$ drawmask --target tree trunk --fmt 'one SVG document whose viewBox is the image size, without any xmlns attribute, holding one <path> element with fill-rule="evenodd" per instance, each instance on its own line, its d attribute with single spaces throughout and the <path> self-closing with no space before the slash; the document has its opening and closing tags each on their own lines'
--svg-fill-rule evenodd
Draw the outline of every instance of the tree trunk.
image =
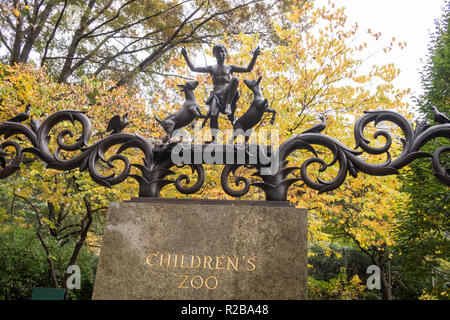
<svg viewBox="0 0 450 320">
<path fill-rule="evenodd" d="M 23 29 L 23 23 L 22 16 L 17 17 L 16 31 L 15 38 L 14 43 L 12 49 L 12 53 L 10 61 L 10 65 L 14 65 L 14 64 L 19 62 L 20 60 L 20 52 L 21 44 L 23 36 L 23 32 L 22 27 Z"/>
<path fill-rule="evenodd" d="M 51 254 L 48 247 L 42 237 L 40 231 L 41 226 L 40 225 L 36 231 L 36 234 L 42 245 L 45 251 L 47 260 L 49 266 L 49 270 L 50 276 L 53 282 L 53 286 L 56 288 L 59 288 L 59 285 L 56 274 L 56 271 Z"/>
<path fill-rule="evenodd" d="M 53 0 L 48 4 L 47 4 L 44 10 L 36 19 L 33 23 L 38 25 L 33 28 L 31 28 L 25 38 L 26 40 L 23 46 L 22 51 L 20 54 L 20 62 L 26 63 L 28 61 L 30 53 L 45 24 L 46 23 L 51 12 L 54 6 Z"/>
<path fill-rule="evenodd" d="M 388 267 L 389 259 L 389 254 L 385 245 L 381 248 L 377 248 L 375 253 L 376 259 L 374 256 L 372 262 L 377 265 L 380 269 L 380 276 L 381 288 L 382 296 L 384 300 L 393 300 L 392 289 L 389 271 Z"/>
<path fill-rule="evenodd" d="M 68 267 L 75 264 L 78 257 L 80 251 L 83 246 L 93 220 L 92 215 L 92 209 L 91 204 L 87 198 L 83 198 L 86 208 L 86 215 L 83 219 L 81 223 L 81 230 L 80 239 L 76 243 L 70 260 L 66 269 L 67 271 Z M 67 289 L 67 281 L 71 274 L 66 271 L 64 279 L 63 284 L 62 284 L 64 289 Z"/>
<path fill-rule="evenodd" d="M 72 66 L 76 51 L 81 40 L 84 32 L 88 26 L 88 19 L 92 9 L 96 1 L 94 0 L 90 0 L 80 20 L 80 26 L 75 32 L 70 45 L 69 46 L 63 67 L 60 73 L 58 78 L 58 82 L 62 83 L 67 82 L 68 79 L 72 74 L 74 70 L 73 70 Z"/>
<path fill-rule="evenodd" d="M 387 274 L 384 263 L 383 265 L 379 266 L 380 267 L 381 287 L 383 298 L 385 300 L 393 300 L 391 282 L 390 284 L 388 272 Z"/>
</svg>

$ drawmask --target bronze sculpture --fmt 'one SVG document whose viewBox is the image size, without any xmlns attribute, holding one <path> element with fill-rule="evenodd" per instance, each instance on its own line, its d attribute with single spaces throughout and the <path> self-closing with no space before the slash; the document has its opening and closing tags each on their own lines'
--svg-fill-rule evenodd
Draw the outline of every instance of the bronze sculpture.
<svg viewBox="0 0 450 320">
<path fill-rule="evenodd" d="M 108 123 L 106 132 L 108 132 L 112 131 L 112 134 L 115 134 L 121 132 L 129 123 L 127 118 L 128 114 L 128 112 L 126 112 L 121 119 L 119 115 L 116 115 L 111 118 Z"/>
<path fill-rule="evenodd" d="M 432 125 L 425 122 L 418 122 L 415 128 L 404 116 L 392 111 L 368 111 L 356 121 L 354 132 L 356 148 L 351 148 L 322 133 L 326 125 L 326 118 L 321 116 L 321 123 L 286 140 L 274 151 L 271 146 L 258 146 L 260 150 L 271 150 L 263 152 L 266 156 L 253 158 L 261 152 L 251 154 L 249 144 L 242 148 L 238 145 L 214 145 L 213 152 L 208 149 L 208 154 L 217 153 L 227 156 L 213 164 L 222 165 L 221 184 L 226 193 L 234 197 L 241 197 L 248 193 L 252 186 L 262 189 L 268 201 L 286 201 L 289 188 L 294 183 L 302 181 L 303 185 L 323 193 L 336 189 L 344 183 L 350 173 L 355 179 L 359 172 L 376 176 L 397 174 L 398 170 L 419 158 L 431 158 L 433 173 L 440 182 L 450 187 L 450 168 L 445 166 L 442 155 L 450 153 L 450 145 L 441 146 L 431 153 L 420 150 L 427 142 L 438 137 L 450 138 L 450 122 L 448 116 L 433 108 L 436 124 Z M 0 124 L 0 179 L 6 178 L 21 168 L 20 164 L 26 160 L 25 153 L 34 154 L 46 163 L 48 168 L 59 170 L 71 170 L 77 168 L 88 171 L 93 181 L 107 188 L 120 183 L 129 177 L 139 182 L 139 197 L 159 197 L 161 188 L 172 183 L 178 191 L 185 194 L 191 194 L 199 191 L 205 183 L 205 171 L 203 164 L 212 164 L 202 156 L 211 145 L 190 145 L 186 148 L 179 148 L 180 143 L 154 144 L 138 134 L 123 133 L 117 126 L 115 132 L 89 146 L 92 129 L 90 121 L 82 111 L 70 110 L 58 111 L 41 122 L 33 117 L 28 126 L 22 123 L 29 115 L 29 106 L 23 117 L 14 117 Z M 193 91 L 198 85 L 198 81 L 191 81 L 179 86 L 186 95 L 186 101 L 182 108 L 160 122 L 167 133 L 165 141 L 169 141 L 173 130 L 186 126 L 197 118 L 211 118 L 211 128 L 214 142 L 219 112 L 227 114 L 234 123 L 234 129 L 249 130 L 260 121 L 264 112 L 272 112 L 272 123 L 276 114 L 262 95 L 259 85 L 261 79 L 243 81 L 254 93 L 253 103 L 240 119 L 234 122 L 234 113 L 239 95 L 237 90 L 238 80 L 231 75 L 235 72 L 247 72 L 251 71 L 260 52 L 258 47 L 255 51 L 252 60 L 247 68 L 224 65 L 226 48 L 219 44 L 214 51 L 218 65 L 206 67 L 195 67 L 189 62 L 185 49 L 181 50 L 192 71 L 210 73 L 213 78 L 214 88 L 207 101 L 210 108 L 208 116 L 203 116 L 197 103 Z M 402 153 L 393 159 L 390 153 L 392 138 L 387 131 L 377 130 L 372 137 L 382 136 L 387 140 L 383 146 L 374 148 L 364 134 L 365 128 L 372 122 L 376 125 L 383 121 L 389 121 L 400 128 L 404 136 Z M 66 121 L 81 123 L 81 135 L 74 143 L 66 142 L 66 137 L 75 135 L 70 129 L 63 129 L 56 137 L 57 148 L 49 148 L 50 134 L 57 125 Z M 319 173 L 337 164 L 338 172 L 330 181 L 311 177 L 308 168 L 314 164 L 320 164 Z M 189 187 L 191 178 L 185 173 L 171 180 L 166 178 L 176 174 L 171 168 L 189 166 L 197 175 L 197 181 Z M 290 166 L 287 158 L 297 150 L 308 151 L 312 156 L 296 166 Z M 381 164 L 372 164 L 359 157 L 363 153 L 375 155 L 386 154 L 387 160 Z M 98 171 L 100 161 L 113 169 L 115 160 L 124 163 L 116 173 L 105 175 Z M 142 163 L 134 163 L 123 153 L 129 149 L 136 149 L 143 153 Z M 249 180 L 243 176 L 236 175 L 236 170 L 242 166 L 256 171 L 251 175 L 260 181 Z M 333 160 L 329 163 L 321 157 L 315 145 L 328 149 L 333 154 Z M 29 141 L 29 147 L 10 139 L 17 134 Z M 173 156 L 176 149 L 184 155 L 188 155 L 187 160 L 176 161 Z M 60 156 L 62 152 L 79 152 L 69 159 Z M 107 153 L 113 146 L 119 146 L 116 152 L 107 159 Z M 245 152 L 242 162 L 237 161 L 241 149 Z M 232 188 L 229 181 L 231 177 L 238 189 Z M 141 173 L 131 172 L 134 167 Z"/>
<path fill-rule="evenodd" d="M 29 119 L 30 113 L 30 109 L 31 105 L 29 104 L 27 104 L 26 107 L 25 112 L 20 113 L 15 116 L 7 121 L 11 122 L 15 122 L 19 123 L 24 122 Z"/>
<path fill-rule="evenodd" d="M 450 119 L 444 114 L 438 111 L 438 109 L 434 106 L 432 106 L 433 116 L 434 114 L 434 120 L 438 123 L 442 124 L 446 123 L 450 123 Z"/>
<path fill-rule="evenodd" d="M 450 138 L 450 123 L 430 125 L 413 126 L 404 116 L 392 111 L 369 111 L 356 121 L 354 132 L 356 148 L 349 148 L 333 138 L 321 133 L 310 133 L 300 134 L 288 139 L 282 143 L 274 155 L 274 159 L 278 159 L 276 169 L 269 174 L 263 174 L 261 163 L 223 163 L 221 182 L 224 191 L 234 197 L 241 197 L 248 193 L 251 186 L 264 190 L 266 200 L 275 201 L 286 201 L 289 187 L 300 180 L 306 186 L 322 193 L 331 191 L 341 186 L 347 178 L 349 172 L 355 179 L 358 173 L 380 176 L 397 174 L 400 169 L 419 158 L 430 158 L 434 174 L 440 182 L 450 187 L 450 171 L 443 161 L 444 155 L 450 152 L 450 145 L 439 147 L 432 153 L 421 151 L 422 146 L 436 137 Z M 171 154 L 178 144 L 154 145 L 147 139 L 138 134 L 122 133 L 113 134 L 89 145 L 92 128 L 90 121 L 82 111 L 66 110 L 54 113 L 44 120 L 36 132 L 25 124 L 7 121 L 0 123 L 0 179 L 6 178 L 18 170 L 27 153 L 35 155 L 47 164 L 47 168 L 66 171 L 78 168 L 82 171 L 88 171 L 93 181 L 107 188 L 120 183 L 130 176 L 139 182 L 139 197 L 159 197 L 161 188 L 172 183 L 180 193 L 191 194 L 199 191 L 205 183 L 205 170 L 202 163 L 174 163 Z M 376 125 L 383 121 L 390 121 L 403 131 L 404 141 L 402 153 L 392 160 L 390 153 L 392 137 L 387 132 L 380 130 L 375 133 L 374 138 L 382 134 L 387 140 L 383 147 L 373 147 L 364 134 L 364 130 L 372 121 Z M 48 138 L 52 129 L 64 121 L 78 122 L 82 126 L 80 137 L 73 143 L 64 142 L 65 137 L 75 135 L 72 131 L 65 129 L 57 133 L 56 148 L 50 148 Z M 337 163 L 338 169 L 337 175 L 330 181 L 311 177 L 308 169 L 313 164 L 320 164 L 319 172 L 325 171 Z M 254 183 L 243 176 L 234 176 L 234 185 L 243 187 L 238 190 L 231 187 L 229 179 L 242 165 L 257 171 L 252 176 L 260 179 Z M 167 177 L 177 174 L 170 169 L 189 165 L 197 175 L 197 181 L 191 186 L 184 186 L 183 182 L 189 183 L 190 177 L 184 173 L 173 179 Z M 291 166 L 287 158 L 297 150 L 309 151 L 311 157 L 301 163 Z M 373 154 L 387 153 L 388 159 L 382 164 L 370 163 L 359 157 L 362 153 Z M 123 165 L 116 174 L 104 175 L 99 171 L 98 163 L 105 163 L 114 168 L 114 161 L 121 161 Z M 140 150 L 143 154 L 143 163 L 133 163 L 123 152 L 129 149 Z M 320 156 L 315 145 L 326 148 L 333 153 L 333 161 L 327 162 Z M 24 147 L 10 138 L 18 134 L 26 139 L 31 146 Z M 60 151 L 71 152 L 81 151 L 68 160 L 60 156 Z M 191 154 L 191 160 L 197 152 L 195 146 L 185 151 Z M 108 151 L 115 146 L 119 147 L 115 153 L 106 158 Z M 236 145 L 229 151 L 234 155 L 238 152 Z M 130 171 L 134 166 L 141 174 Z M 200 153 L 206 146 L 199 145 Z M 291 179 L 288 174 L 295 174 Z"/>
<path fill-rule="evenodd" d="M 199 106 L 198 105 L 193 91 L 195 90 L 199 83 L 198 81 L 188 81 L 185 85 L 177 85 L 185 95 L 185 101 L 181 109 L 169 116 L 162 120 L 160 120 L 155 114 L 155 118 L 160 124 L 166 132 L 167 134 L 163 141 L 164 142 L 169 142 L 172 134 L 176 130 L 182 128 L 188 125 L 193 121 L 198 118 L 207 118 L 207 116 L 203 115 Z"/>
<path fill-rule="evenodd" d="M 233 76 L 234 73 L 244 73 L 251 72 L 255 64 L 257 58 L 260 53 L 259 47 L 256 48 L 251 61 L 247 67 L 242 67 L 224 64 L 226 59 L 227 51 L 226 47 L 222 44 L 218 44 L 213 47 L 213 53 L 218 63 L 213 66 L 198 67 L 193 65 L 188 56 L 185 48 L 182 48 L 181 53 L 190 69 L 195 72 L 202 73 L 210 73 L 213 83 L 213 89 L 205 103 L 209 106 L 208 118 L 210 119 L 210 126 L 212 137 L 212 141 L 216 140 L 218 127 L 218 117 L 220 113 L 228 115 L 228 119 L 233 123 L 235 119 L 234 115 L 236 108 L 236 104 L 239 98 L 239 94 L 238 89 L 239 79 Z M 207 118 L 202 125 L 205 125 Z"/>
<path fill-rule="evenodd" d="M 274 109 L 270 108 L 268 100 L 263 97 L 262 92 L 262 88 L 260 87 L 260 83 L 263 77 L 260 77 L 256 80 L 251 80 L 245 79 L 244 82 L 249 89 L 253 91 L 253 100 L 250 106 L 244 114 L 238 119 L 233 123 L 233 130 L 234 130 L 232 139 L 230 143 L 234 141 L 238 134 L 245 134 L 245 142 L 247 143 L 250 136 L 251 129 L 260 122 L 265 112 L 272 113 L 272 117 L 269 123 L 273 124 L 275 120 L 276 112 Z"/>
<path fill-rule="evenodd" d="M 319 133 L 323 131 L 326 127 L 326 120 L 325 116 L 322 115 L 318 117 L 321 121 L 320 123 L 315 125 L 308 129 L 302 132 L 301 134 L 310 133 Z"/>
</svg>

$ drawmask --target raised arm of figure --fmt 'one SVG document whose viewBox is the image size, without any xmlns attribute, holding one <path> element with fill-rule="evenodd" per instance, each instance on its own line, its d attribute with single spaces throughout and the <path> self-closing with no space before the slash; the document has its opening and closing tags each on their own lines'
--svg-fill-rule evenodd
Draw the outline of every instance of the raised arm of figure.
<svg viewBox="0 0 450 320">
<path fill-rule="evenodd" d="M 259 47 L 257 47 L 254 51 L 252 59 L 248 66 L 248 67 L 231 66 L 231 73 L 244 73 L 251 72 L 256 62 L 257 58 L 261 52 Z"/>
<path fill-rule="evenodd" d="M 193 72 L 204 73 L 210 73 L 211 66 L 201 67 L 197 67 L 193 65 L 188 56 L 187 53 L 186 49 L 183 47 L 182 46 L 181 52 L 188 66 Z"/>
</svg>

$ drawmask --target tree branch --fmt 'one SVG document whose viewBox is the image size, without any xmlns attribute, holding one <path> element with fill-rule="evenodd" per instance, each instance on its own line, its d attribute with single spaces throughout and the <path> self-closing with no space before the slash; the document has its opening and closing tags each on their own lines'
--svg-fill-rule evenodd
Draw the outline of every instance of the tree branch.
<svg viewBox="0 0 450 320">
<path fill-rule="evenodd" d="M 57 30 L 61 22 L 62 18 L 64 14 L 68 4 L 68 0 L 64 0 L 64 4 L 63 8 L 53 29 L 51 34 L 46 43 L 46 44 L 41 62 L 41 66 L 43 66 L 45 62 L 50 44 L 53 40 Z"/>
<path fill-rule="evenodd" d="M 86 209 L 86 216 L 82 219 L 81 224 L 81 231 L 79 240 L 76 242 L 74 250 L 67 266 L 74 265 L 76 261 L 80 251 L 87 237 L 92 221 L 93 221 L 91 204 L 87 197 L 83 197 L 83 201 L 85 205 Z M 67 289 L 67 280 L 71 274 L 66 273 L 64 280 L 63 287 Z"/>
<path fill-rule="evenodd" d="M 8 51 L 12 54 L 12 50 L 11 48 L 4 37 L 1 31 L 0 32 L 0 40 L 5 46 Z"/>
<path fill-rule="evenodd" d="M 67 58 L 62 69 L 58 78 L 58 82 L 65 82 L 70 75 L 70 72 L 72 65 L 74 55 L 81 40 L 84 32 L 88 26 L 86 22 L 96 1 L 97 0 L 90 0 L 80 20 L 80 27 L 76 30 L 68 49 Z"/>
<path fill-rule="evenodd" d="M 203 7 L 204 3 L 198 7 L 185 19 L 168 39 L 157 49 L 153 52 L 146 58 L 135 68 L 126 75 L 119 80 L 116 86 L 112 87 L 111 90 L 117 87 L 125 85 L 129 85 L 133 83 L 139 73 L 146 69 L 150 65 L 160 57 L 167 52 L 179 44 L 184 42 L 191 37 L 203 26 L 210 21 L 218 16 L 227 14 L 247 6 L 254 3 L 260 2 L 263 0 L 253 0 L 237 6 L 227 10 L 221 11 L 216 12 L 196 25 L 191 31 L 190 33 L 182 37 L 178 40 L 174 41 L 181 31 L 189 22 L 192 23 L 191 18 Z M 197 18 L 199 19 L 194 19 L 194 21 L 201 19 L 202 18 Z"/>
<path fill-rule="evenodd" d="M 23 32 L 22 30 L 23 24 L 23 20 L 21 15 L 20 14 L 17 18 L 17 23 L 15 27 L 15 31 L 16 31 L 15 37 L 12 49 L 12 53 L 10 61 L 10 64 L 13 65 L 18 62 L 19 62 L 20 56 L 20 49 L 23 36 Z"/>
<path fill-rule="evenodd" d="M 56 275 L 56 271 L 50 251 L 43 238 L 41 234 L 41 230 L 43 226 L 39 213 L 37 209 L 29 200 L 22 196 L 18 195 L 14 195 L 23 200 L 32 207 L 33 211 L 35 212 L 38 223 L 39 224 L 36 230 L 36 235 L 41 243 L 42 247 L 43 247 L 46 254 L 47 263 L 48 263 L 50 270 L 50 275 L 52 279 L 54 287 L 58 289 L 59 285 Z"/>
</svg>

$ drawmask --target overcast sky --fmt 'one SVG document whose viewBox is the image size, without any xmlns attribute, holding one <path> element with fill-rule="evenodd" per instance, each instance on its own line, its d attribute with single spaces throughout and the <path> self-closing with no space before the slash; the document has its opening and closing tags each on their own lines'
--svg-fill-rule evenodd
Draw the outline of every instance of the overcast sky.
<svg viewBox="0 0 450 320">
<path fill-rule="evenodd" d="M 408 100 L 411 104 L 413 95 L 419 95 L 422 91 L 419 71 L 421 71 L 423 64 L 426 60 L 427 48 L 430 38 L 430 32 L 434 31 L 434 20 L 441 17 L 445 0 L 332 0 L 336 5 L 345 7 L 349 22 L 358 22 L 361 32 L 365 32 L 370 28 L 374 31 L 383 33 L 381 40 L 389 41 L 393 36 L 398 41 L 407 42 L 407 47 L 402 50 L 394 50 L 390 52 L 388 59 L 375 58 L 372 62 L 377 63 L 394 62 L 397 68 L 401 70 L 400 75 L 394 84 L 400 89 L 411 88 L 411 93 Z M 328 2 L 320 0 L 316 3 Z"/>
</svg>

